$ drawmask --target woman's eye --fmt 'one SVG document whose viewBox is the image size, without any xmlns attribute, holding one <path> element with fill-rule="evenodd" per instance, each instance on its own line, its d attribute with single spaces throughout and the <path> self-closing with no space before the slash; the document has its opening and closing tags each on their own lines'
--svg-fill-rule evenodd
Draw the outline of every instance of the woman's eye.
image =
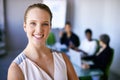
<svg viewBox="0 0 120 80">
<path fill-rule="evenodd" d="M 49 24 L 48 23 L 44 23 L 43 26 L 48 26 Z"/>
<path fill-rule="evenodd" d="M 35 26 L 37 24 L 35 22 L 31 22 L 30 25 Z"/>
</svg>

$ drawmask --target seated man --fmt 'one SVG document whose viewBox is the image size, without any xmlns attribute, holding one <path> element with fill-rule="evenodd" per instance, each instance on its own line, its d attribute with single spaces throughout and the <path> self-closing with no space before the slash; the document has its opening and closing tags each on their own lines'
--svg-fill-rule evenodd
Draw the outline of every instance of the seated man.
<svg viewBox="0 0 120 80">
<path fill-rule="evenodd" d="M 81 43 L 80 48 L 79 46 L 79 51 L 80 51 L 84 54 L 82 55 L 86 54 L 88 56 L 94 55 L 94 53 L 95 53 L 98 46 L 96 41 L 92 39 L 92 31 L 90 29 L 86 29 L 85 31 L 86 39 L 84 39 Z"/>
<path fill-rule="evenodd" d="M 86 69 L 91 68 L 92 69 L 93 68 L 97 68 L 101 69 L 104 73 L 104 79 L 102 80 L 108 80 L 108 78 L 106 74 L 105 75 L 106 71 L 106 70 L 108 66 L 112 60 L 113 56 L 113 51 L 110 47 L 109 45 L 110 39 L 108 35 L 104 34 L 100 36 L 100 40 L 99 43 L 101 47 L 99 51 L 96 55 L 92 56 L 85 57 L 82 59 L 91 60 L 92 60 L 94 64 L 92 65 L 84 64 L 83 62 L 82 67 L 82 68 Z"/>
<path fill-rule="evenodd" d="M 65 32 L 61 32 L 60 35 L 60 42 L 61 44 L 65 44 L 68 48 L 74 48 L 78 47 L 80 43 L 79 40 L 78 36 L 71 31 L 71 26 L 70 22 L 66 22 L 65 28 Z"/>
</svg>

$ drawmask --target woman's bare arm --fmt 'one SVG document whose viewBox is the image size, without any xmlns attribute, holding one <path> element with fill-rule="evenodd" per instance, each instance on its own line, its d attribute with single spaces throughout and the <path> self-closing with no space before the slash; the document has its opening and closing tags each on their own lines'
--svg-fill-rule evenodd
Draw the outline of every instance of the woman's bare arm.
<svg viewBox="0 0 120 80">
<path fill-rule="evenodd" d="M 20 68 L 17 64 L 13 62 L 10 66 L 8 70 L 8 75 L 7 80 L 24 80 L 24 76 Z"/>
<path fill-rule="evenodd" d="M 72 65 L 70 61 L 67 56 L 63 53 L 64 54 L 62 54 L 67 66 L 67 68 L 68 80 L 79 80 Z"/>
</svg>

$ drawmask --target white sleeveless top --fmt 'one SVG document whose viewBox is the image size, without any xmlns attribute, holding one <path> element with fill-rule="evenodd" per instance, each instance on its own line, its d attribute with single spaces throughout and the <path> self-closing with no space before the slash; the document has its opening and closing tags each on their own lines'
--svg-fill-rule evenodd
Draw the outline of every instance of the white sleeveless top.
<svg viewBox="0 0 120 80">
<path fill-rule="evenodd" d="M 22 71 L 25 78 L 25 80 L 53 80 L 48 74 L 37 65 L 32 61 L 26 57 L 24 53 L 21 53 L 21 54 L 17 56 L 13 62 L 14 62 L 19 66 Z M 67 73 L 66 63 L 65 62 L 61 53 L 58 53 L 54 51 L 51 53 L 53 54 L 54 66 L 54 80 L 68 80 Z"/>
</svg>

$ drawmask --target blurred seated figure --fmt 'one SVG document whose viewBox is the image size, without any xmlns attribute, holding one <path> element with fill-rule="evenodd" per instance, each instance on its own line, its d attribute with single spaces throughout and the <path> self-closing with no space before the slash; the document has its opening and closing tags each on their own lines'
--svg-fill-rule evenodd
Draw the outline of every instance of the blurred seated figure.
<svg viewBox="0 0 120 80">
<path fill-rule="evenodd" d="M 109 45 L 110 39 L 108 35 L 104 34 L 100 36 L 100 38 L 99 43 L 101 47 L 99 51 L 97 51 L 99 52 L 95 54 L 97 55 L 85 57 L 82 59 L 87 60 L 92 60 L 94 64 L 93 65 L 89 65 L 84 63 L 82 64 L 82 68 L 86 69 L 90 68 L 93 69 L 97 68 L 102 70 L 104 74 L 103 76 L 103 80 L 108 80 L 108 74 L 107 73 L 109 69 L 112 62 L 113 56 L 113 51 L 110 47 Z"/>
<path fill-rule="evenodd" d="M 73 33 L 71 29 L 72 29 L 71 26 L 70 22 L 66 22 L 65 27 L 65 31 L 64 32 L 60 32 L 60 42 L 61 44 L 65 44 L 67 47 L 68 48 L 74 48 L 78 47 L 80 43 L 79 40 L 78 36 L 74 33 Z"/>
<path fill-rule="evenodd" d="M 98 46 L 96 40 L 93 40 L 92 37 L 92 31 L 90 29 L 86 29 L 85 31 L 85 35 L 86 37 L 81 43 L 80 48 L 79 46 L 79 51 L 83 53 L 84 56 L 84 54 L 88 56 L 94 55 Z"/>
</svg>

